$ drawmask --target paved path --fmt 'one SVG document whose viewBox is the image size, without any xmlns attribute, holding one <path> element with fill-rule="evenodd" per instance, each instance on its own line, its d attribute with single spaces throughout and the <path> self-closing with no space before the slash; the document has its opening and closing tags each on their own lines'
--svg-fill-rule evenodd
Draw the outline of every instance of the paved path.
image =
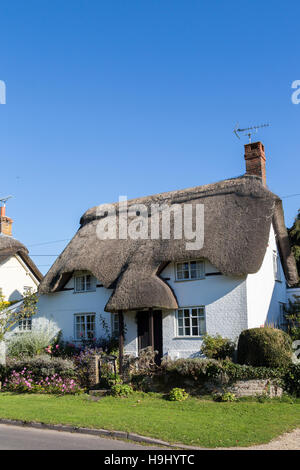
<svg viewBox="0 0 300 470">
<path fill-rule="evenodd" d="M 143 446 L 129 442 L 111 439 L 107 439 L 96 436 L 48 430 L 43 430 L 25 427 L 27 428 L 9 425 L 0 425 L 0 450 L 145 450 L 145 446 Z M 153 446 L 151 449 L 155 449 Z"/>
</svg>

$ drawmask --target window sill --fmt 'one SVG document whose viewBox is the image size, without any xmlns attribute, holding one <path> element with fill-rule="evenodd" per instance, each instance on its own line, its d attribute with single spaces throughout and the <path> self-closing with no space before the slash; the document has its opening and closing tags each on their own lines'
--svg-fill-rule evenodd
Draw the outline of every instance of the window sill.
<svg viewBox="0 0 300 470">
<path fill-rule="evenodd" d="M 204 334 L 200 336 L 176 336 L 172 339 L 195 339 L 199 340 L 200 339 L 202 340 L 204 336 Z"/>
<path fill-rule="evenodd" d="M 89 293 L 96 292 L 96 289 L 91 290 L 77 291 L 73 290 L 75 291 L 72 293 L 77 294 L 81 294 L 85 293 L 83 294 Z"/>
<path fill-rule="evenodd" d="M 205 276 L 200 278 L 186 279 L 176 279 L 173 281 L 177 283 L 184 282 L 190 282 L 194 281 L 205 280 L 206 278 Z"/>
</svg>

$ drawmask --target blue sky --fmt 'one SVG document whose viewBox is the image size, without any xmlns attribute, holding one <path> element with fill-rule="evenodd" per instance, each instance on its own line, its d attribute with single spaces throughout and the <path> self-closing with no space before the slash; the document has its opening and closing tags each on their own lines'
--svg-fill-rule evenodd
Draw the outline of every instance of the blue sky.
<svg viewBox="0 0 300 470">
<path fill-rule="evenodd" d="M 232 132 L 237 120 L 242 127 L 270 121 L 271 126 L 258 134 L 256 138 L 264 143 L 267 157 L 267 181 L 271 190 L 281 196 L 299 193 L 300 106 L 291 103 L 292 81 L 300 79 L 299 60 L 299 2 L 266 2 L 250 1 L 106 0 L 2 0 L 0 7 L 0 79 L 5 81 L 7 88 L 7 105 L 0 105 L 0 139 L 1 197 L 11 194 L 15 197 L 8 203 L 7 214 L 14 219 L 13 235 L 25 243 L 42 271 L 46 272 L 56 257 L 35 255 L 57 255 L 67 242 L 34 246 L 49 241 L 69 239 L 76 232 L 81 214 L 91 206 L 117 200 L 120 194 L 134 197 L 203 184 L 242 174 L 244 170 L 243 146 L 247 138 L 237 139 Z M 287 225 L 291 225 L 300 205 L 300 196 L 283 199 Z"/>
</svg>

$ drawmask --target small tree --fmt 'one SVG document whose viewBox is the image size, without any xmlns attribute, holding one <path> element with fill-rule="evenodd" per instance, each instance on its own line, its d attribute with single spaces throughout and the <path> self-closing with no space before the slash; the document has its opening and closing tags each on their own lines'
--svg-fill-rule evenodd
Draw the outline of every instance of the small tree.
<svg viewBox="0 0 300 470">
<path fill-rule="evenodd" d="M 30 289 L 25 291 L 23 295 L 23 300 L 22 304 L 18 310 L 18 308 L 9 310 L 8 308 L 12 303 L 5 301 L 2 293 L 0 296 L 0 363 L 5 364 L 5 341 L 4 343 L 5 336 L 19 321 L 28 318 L 30 318 L 36 314 L 37 310 L 38 295 Z"/>
</svg>

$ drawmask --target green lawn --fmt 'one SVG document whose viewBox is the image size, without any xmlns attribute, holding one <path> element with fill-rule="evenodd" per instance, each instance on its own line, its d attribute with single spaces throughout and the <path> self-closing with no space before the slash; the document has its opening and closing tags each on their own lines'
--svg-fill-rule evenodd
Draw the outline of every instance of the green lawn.
<svg viewBox="0 0 300 470">
<path fill-rule="evenodd" d="M 221 403 L 190 398 L 185 402 L 168 402 L 159 395 L 134 394 L 132 397 L 125 399 L 106 397 L 97 402 L 90 401 L 86 395 L 57 397 L 52 395 L 40 395 L 0 393 L 0 418 L 6 418 L 59 424 L 69 424 L 77 426 L 100 428 L 133 432 L 167 441 L 207 447 L 246 446 L 253 444 L 264 443 L 285 432 L 300 427 L 300 403 L 289 404 L 274 401 L 266 403 L 251 402 Z"/>
</svg>

